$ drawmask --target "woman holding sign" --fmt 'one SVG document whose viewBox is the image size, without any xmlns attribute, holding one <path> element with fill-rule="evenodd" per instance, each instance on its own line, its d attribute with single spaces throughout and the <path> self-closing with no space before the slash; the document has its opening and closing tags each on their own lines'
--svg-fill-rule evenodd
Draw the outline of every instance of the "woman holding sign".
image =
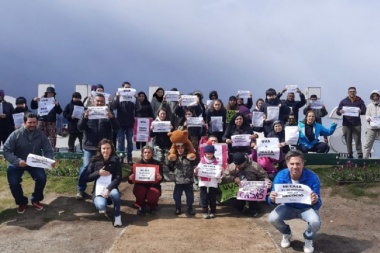
<svg viewBox="0 0 380 253">
<path fill-rule="evenodd" d="M 153 158 L 153 148 L 149 146 L 144 146 L 142 149 L 142 158 L 140 162 L 134 165 L 133 171 L 129 178 L 128 182 L 132 184 L 134 183 L 133 193 L 136 197 L 135 206 L 139 209 L 138 212 L 140 214 L 145 214 L 145 207 L 148 206 L 150 214 L 153 214 L 158 206 L 158 201 L 161 194 L 161 186 L 160 184 L 163 180 L 163 171 L 161 163 Z M 158 172 L 154 177 L 154 182 L 143 179 L 142 176 L 137 176 L 143 174 L 138 171 L 142 169 L 148 170 L 146 169 L 151 166 L 154 167 L 158 167 Z"/>
<path fill-rule="evenodd" d="M 99 143 L 97 153 L 92 159 L 87 169 L 89 175 L 87 180 L 88 182 L 95 181 L 93 191 L 93 201 L 99 213 L 106 213 L 106 207 L 113 203 L 114 207 L 114 217 L 115 215 L 114 227 L 122 226 L 120 211 L 120 195 L 118 187 L 121 182 L 122 176 L 121 165 L 120 160 L 115 151 L 112 141 L 107 139 L 102 139 Z"/>
</svg>

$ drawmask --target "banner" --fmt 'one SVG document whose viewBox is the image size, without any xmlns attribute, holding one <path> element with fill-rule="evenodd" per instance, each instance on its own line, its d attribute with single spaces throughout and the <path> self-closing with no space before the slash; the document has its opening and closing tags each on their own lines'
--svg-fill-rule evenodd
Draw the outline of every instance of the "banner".
<svg viewBox="0 0 380 253">
<path fill-rule="evenodd" d="M 277 194 L 277 196 L 275 200 L 276 204 L 289 203 L 299 203 L 311 205 L 311 193 L 312 191 L 310 187 L 306 185 L 300 184 L 274 184 L 275 191 Z"/>
<path fill-rule="evenodd" d="M 157 174 L 159 174 L 159 165 L 149 164 L 133 164 L 133 173 L 134 177 L 132 180 L 133 183 L 158 183 L 159 181 L 157 177 Z"/>
<path fill-rule="evenodd" d="M 102 196 L 107 187 L 110 185 L 112 179 L 112 175 L 111 174 L 107 176 L 101 176 L 96 180 L 95 195 L 96 196 Z"/>
<path fill-rule="evenodd" d="M 106 106 L 90 106 L 92 107 L 88 107 L 87 112 L 88 110 L 89 114 L 88 118 L 91 119 L 108 119 L 108 107 Z"/>
<path fill-rule="evenodd" d="M 224 202 L 232 198 L 236 198 L 239 190 L 239 185 L 233 182 L 231 183 L 219 184 L 219 188 L 222 194 L 220 202 Z"/>
<path fill-rule="evenodd" d="M 150 132 L 150 127 L 152 123 L 152 119 L 150 118 L 142 118 L 136 117 L 135 120 L 133 130 L 133 141 L 136 142 L 149 142 L 151 141 Z"/>
<path fill-rule="evenodd" d="M 265 181 L 241 181 L 239 187 L 237 197 L 238 200 L 255 201 L 264 201 L 266 200 L 267 190 L 267 182 Z"/>
<path fill-rule="evenodd" d="M 267 157 L 272 158 L 278 160 L 280 156 L 280 151 L 278 138 L 260 138 L 256 140 L 257 146 L 257 157 Z"/>
<path fill-rule="evenodd" d="M 26 164 L 31 167 L 35 167 L 47 169 L 52 169 L 52 164 L 56 161 L 42 156 L 40 156 L 33 154 L 30 153 L 27 157 L 27 159 Z"/>
<path fill-rule="evenodd" d="M 49 97 L 51 98 L 41 98 L 38 102 L 38 114 L 39 116 L 43 116 L 48 115 L 49 112 L 54 108 L 55 104 L 55 98 L 53 97 Z"/>
</svg>

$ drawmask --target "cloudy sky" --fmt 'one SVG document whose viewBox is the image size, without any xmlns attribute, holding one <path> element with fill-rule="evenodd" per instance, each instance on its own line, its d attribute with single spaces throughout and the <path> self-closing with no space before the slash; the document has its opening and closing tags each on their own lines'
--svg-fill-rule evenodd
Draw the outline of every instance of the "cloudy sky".
<svg viewBox="0 0 380 253">
<path fill-rule="evenodd" d="M 271 87 L 280 90 L 287 84 L 297 84 L 303 91 L 307 87 L 322 87 L 322 98 L 330 111 L 346 95 L 348 86 L 356 86 L 359 94 L 368 104 L 370 91 L 380 87 L 380 50 L 379 1 L 332 0 L 328 1 L 278 0 L 252 1 L 226 0 L 113 0 L 109 1 L 91 0 L 44 0 L 2 0 L 0 11 L 0 88 L 5 89 L 6 94 L 16 97 L 22 95 L 29 100 L 37 94 L 37 83 L 55 83 L 59 101 L 65 105 L 69 100 L 75 84 L 82 83 L 93 84 L 102 83 L 111 94 L 124 82 L 129 80 L 137 90 L 148 91 L 149 85 L 157 85 L 169 89 L 176 86 L 183 94 L 199 89 L 208 96 L 210 90 L 217 89 L 224 101 L 239 89 L 251 90 L 255 100 L 265 95 L 265 90 Z"/>
</svg>

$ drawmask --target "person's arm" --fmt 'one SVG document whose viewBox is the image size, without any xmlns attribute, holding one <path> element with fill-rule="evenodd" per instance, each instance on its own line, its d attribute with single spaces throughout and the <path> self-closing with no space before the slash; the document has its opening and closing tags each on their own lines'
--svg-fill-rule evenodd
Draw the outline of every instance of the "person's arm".
<svg viewBox="0 0 380 253">
<path fill-rule="evenodd" d="M 252 97 L 252 93 L 249 98 L 247 100 L 246 107 L 249 109 L 251 109 L 253 105 Z"/>
<path fill-rule="evenodd" d="M 330 127 L 328 129 L 323 126 L 323 125 L 316 123 L 317 124 L 321 127 L 320 134 L 320 135 L 325 136 L 329 136 L 333 134 L 337 126 L 338 125 L 334 122 L 333 121 L 330 125 Z"/>
<path fill-rule="evenodd" d="M 297 108 L 300 108 L 306 104 L 306 101 L 305 96 L 298 88 L 297 92 L 298 91 L 300 98 L 300 100 L 297 106 L 299 107 Z"/>
<path fill-rule="evenodd" d="M 95 181 L 100 177 L 99 170 L 96 170 L 95 163 L 91 162 L 87 167 L 86 169 L 87 171 L 87 182 L 90 182 Z"/>
<path fill-rule="evenodd" d="M 337 115 L 340 116 L 342 115 L 342 112 L 341 112 L 343 105 L 343 99 L 339 104 L 337 109 L 336 112 Z"/>
<path fill-rule="evenodd" d="M 121 164 L 119 159 L 116 159 L 116 162 L 114 163 L 115 169 L 113 176 L 112 174 L 113 179 L 109 185 L 108 186 L 107 188 L 110 192 L 113 189 L 118 187 L 122 180 L 122 173 Z"/>
<path fill-rule="evenodd" d="M 13 132 L 8 138 L 4 144 L 3 147 L 3 154 L 5 159 L 11 164 L 15 166 L 19 166 L 20 161 L 22 161 L 22 159 L 13 154 L 16 147 L 17 139 L 15 132 Z"/>
<path fill-rule="evenodd" d="M 361 109 L 360 114 L 361 115 L 365 115 L 366 113 L 366 105 L 365 105 L 363 100 L 361 100 L 360 107 L 360 111 Z"/>
<path fill-rule="evenodd" d="M 56 114 L 61 114 L 63 111 L 59 103 L 56 101 L 56 104 L 54 108 L 55 108 L 55 110 Z"/>
<path fill-rule="evenodd" d="M 39 99 L 38 98 L 34 98 L 31 102 L 31 109 L 36 110 L 34 109 L 38 109 L 38 101 Z"/>
</svg>

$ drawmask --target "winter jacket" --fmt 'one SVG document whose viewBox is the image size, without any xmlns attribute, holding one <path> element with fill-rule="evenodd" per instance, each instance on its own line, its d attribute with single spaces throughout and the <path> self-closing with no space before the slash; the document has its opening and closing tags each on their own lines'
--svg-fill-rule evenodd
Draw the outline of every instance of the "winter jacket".
<svg viewBox="0 0 380 253">
<path fill-rule="evenodd" d="M 231 163 L 228 167 L 224 172 L 224 178 L 223 182 L 225 183 L 234 182 L 234 180 L 237 176 L 241 181 L 264 181 L 267 177 L 268 179 L 268 175 L 264 169 L 257 163 L 253 161 L 248 161 L 244 167 L 237 170 L 235 164 Z"/>
<path fill-rule="evenodd" d="M 2 103 L 3 113 L 7 116 L 4 118 L 0 118 L 0 132 L 4 134 L 10 134 L 15 128 L 14 122 L 13 119 L 14 108 L 12 104 L 8 102 L 4 101 L 0 103 L 1 105 Z"/>
<path fill-rule="evenodd" d="M 379 127 L 373 126 L 372 127 L 368 121 L 370 118 L 375 116 L 379 117 L 380 115 L 380 103 L 378 102 L 375 103 L 373 102 L 367 105 L 366 116 L 367 124 L 367 128 L 372 129 L 379 129 Z"/>
<path fill-rule="evenodd" d="M 67 104 L 63 112 L 63 116 L 67 119 L 68 123 L 68 129 L 69 133 L 78 133 L 80 132 L 77 125 L 78 125 L 79 119 L 77 118 L 72 118 L 72 115 L 74 110 L 74 106 L 84 106 L 83 102 L 79 101 L 76 102 L 72 100 L 69 104 Z"/>
<path fill-rule="evenodd" d="M 176 161 L 169 162 L 168 166 L 170 171 L 174 171 L 175 183 L 178 184 L 193 184 L 194 182 L 194 169 L 196 165 L 196 162 L 187 159 L 187 152 L 185 152 L 182 156 L 176 155 L 178 156 Z"/>
<path fill-rule="evenodd" d="M 329 128 L 330 129 L 325 128 L 324 126 L 320 124 L 315 122 L 313 127 L 313 131 L 315 136 L 314 140 L 310 141 L 307 137 L 305 133 L 305 123 L 299 121 L 298 125 L 300 130 L 298 144 L 307 147 L 309 150 L 313 148 L 315 144 L 319 143 L 319 136 L 329 136 L 333 134 L 337 126 L 337 124 L 333 123 L 332 122 Z"/>
<path fill-rule="evenodd" d="M 356 96 L 353 101 L 348 97 L 347 97 L 340 102 L 338 107 L 336 111 L 337 115 L 343 115 L 339 112 L 343 107 L 344 106 L 353 107 L 357 107 L 361 109 L 360 115 L 365 115 L 366 113 L 366 107 L 363 100 L 358 96 Z M 346 116 L 344 114 L 342 125 L 345 126 L 351 127 L 352 126 L 360 126 L 361 124 L 361 120 L 360 116 L 356 117 Z"/>
<path fill-rule="evenodd" d="M 135 103 L 128 101 L 124 101 L 120 102 L 120 96 L 115 96 L 115 97 L 111 105 L 111 109 L 113 110 L 117 109 L 117 119 L 121 128 L 125 129 L 127 128 L 131 128 L 134 126 L 135 118 L 135 111 L 137 111 L 141 109 L 139 100 L 137 98 Z"/>
<path fill-rule="evenodd" d="M 266 99 L 260 111 L 267 115 L 267 108 L 270 107 L 279 107 L 279 118 L 276 120 L 280 120 L 283 125 L 285 124 L 287 115 L 289 115 L 291 110 L 286 104 L 282 102 L 277 98 L 274 98 L 276 99 L 269 101 L 271 100 Z M 267 136 L 272 129 L 272 126 L 275 120 L 273 121 L 264 121 L 263 128 L 265 137 L 266 136 Z"/>
<path fill-rule="evenodd" d="M 231 139 L 231 136 L 236 135 L 248 134 L 251 135 L 253 134 L 253 130 L 249 124 L 243 123 L 241 127 L 237 127 L 233 122 L 235 117 L 234 116 L 227 128 L 222 138 L 222 142 L 225 143 L 227 139 Z M 229 146 L 229 150 L 234 153 L 237 152 L 242 152 L 249 153 L 251 148 L 250 146 L 235 146 L 233 147 L 230 143 Z"/>
<path fill-rule="evenodd" d="M 306 103 L 305 95 L 302 92 L 300 95 L 299 93 L 300 99 L 299 101 L 293 100 L 295 101 L 290 101 L 286 99 L 287 100 L 281 100 L 281 102 L 285 104 L 289 107 L 291 108 L 291 113 L 292 111 L 295 117 L 295 120 L 298 121 L 299 115 L 299 109 L 305 105 Z M 279 100 L 282 95 L 281 91 L 280 93 L 278 93 L 277 97 Z"/>
</svg>

